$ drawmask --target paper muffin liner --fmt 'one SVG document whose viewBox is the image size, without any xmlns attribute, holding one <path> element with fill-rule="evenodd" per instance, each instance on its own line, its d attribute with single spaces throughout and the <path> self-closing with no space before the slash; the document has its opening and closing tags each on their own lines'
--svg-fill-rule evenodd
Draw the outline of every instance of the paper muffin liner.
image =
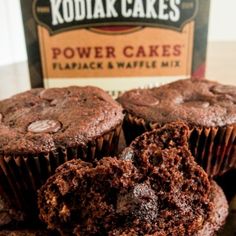
<svg viewBox="0 0 236 236">
<path fill-rule="evenodd" d="M 124 119 L 123 126 L 124 135 L 126 142 L 127 145 L 129 145 L 136 137 L 141 135 L 143 133 L 147 131 L 148 131 L 152 130 L 149 125 L 147 125 L 144 119 L 136 117 L 128 113 L 125 117 Z"/>
<path fill-rule="evenodd" d="M 236 168 L 236 124 L 223 127 L 194 127 L 190 128 L 189 139 L 189 145 L 193 155 L 198 163 L 202 166 L 210 177 L 219 176 L 223 174 L 229 170 Z M 157 123 L 151 123 L 145 122 L 144 118 L 139 118 L 134 116 L 130 114 L 127 114 L 124 120 L 123 128 L 127 144 L 128 144 L 138 136 L 147 131 L 150 131 L 161 126 Z"/>
<path fill-rule="evenodd" d="M 117 152 L 120 133 L 123 124 L 119 124 L 116 128 L 98 137 L 94 140 L 89 141 L 86 146 L 79 146 L 71 148 L 59 148 L 56 150 L 49 153 L 41 153 L 37 155 L 0 155 L 0 191 L 14 208 L 23 211 L 26 220 L 35 218 L 38 214 L 37 207 L 37 191 L 54 172 L 57 167 L 63 163 L 74 158 L 79 158 L 86 161 L 90 161 L 106 156 L 112 156 Z"/>
<path fill-rule="evenodd" d="M 200 127 L 195 127 L 190 130 L 190 137 L 189 141 L 190 145 L 190 148 L 198 163 L 206 170 L 207 174 L 211 177 L 223 175 L 227 171 L 236 167 L 236 125 L 230 125 L 223 127 L 214 127 L 208 128 L 204 127 L 198 128 Z"/>
</svg>

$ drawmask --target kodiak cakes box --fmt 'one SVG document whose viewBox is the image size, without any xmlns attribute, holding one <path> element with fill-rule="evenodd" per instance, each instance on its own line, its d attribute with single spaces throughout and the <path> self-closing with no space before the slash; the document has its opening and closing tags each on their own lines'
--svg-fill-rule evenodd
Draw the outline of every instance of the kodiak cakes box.
<svg viewBox="0 0 236 236">
<path fill-rule="evenodd" d="M 115 94 L 131 88 L 157 85 L 193 75 L 193 76 L 204 77 L 205 70 L 209 9 L 210 1 L 206 0 L 21 0 L 31 80 L 32 87 L 57 87 L 73 85 L 91 85 L 98 86 Z"/>
</svg>

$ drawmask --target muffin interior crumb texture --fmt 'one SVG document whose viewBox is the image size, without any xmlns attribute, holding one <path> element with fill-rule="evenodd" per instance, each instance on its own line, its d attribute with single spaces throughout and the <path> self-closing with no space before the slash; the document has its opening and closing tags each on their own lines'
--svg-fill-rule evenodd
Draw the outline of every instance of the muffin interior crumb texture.
<svg viewBox="0 0 236 236">
<path fill-rule="evenodd" d="M 62 234 L 77 235 L 155 235 L 159 236 L 172 235 L 192 235 L 203 228 L 208 219 L 212 209 L 210 197 L 210 184 L 206 173 L 196 164 L 187 147 L 187 127 L 181 123 L 175 123 L 143 135 L 134 140 L 128 148 L 123 151 L 119 158 L 105 158 L 94 164 L 84 162 L 80 160 L 72 160 L 62 165 L 40 190 L 38 201 L 41 219 L 46 222 L 49 228 L 59 230 Z"/>
</svg>

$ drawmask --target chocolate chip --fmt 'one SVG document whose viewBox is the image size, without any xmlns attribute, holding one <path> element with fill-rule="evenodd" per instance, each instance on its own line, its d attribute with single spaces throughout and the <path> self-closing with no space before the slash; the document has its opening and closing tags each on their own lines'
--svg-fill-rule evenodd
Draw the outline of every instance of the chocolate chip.
<svg viewBox="0 0 236 236">
<path fill-rule="evenodd" d="M 159 104 L 160 102 L 159 100 L 150 94 L 146 94 L 145 99 L 140 95 L 139 91 L 135 92 L 137 93 L 132 94 L 131 99 L 132 99 L 132 103 L 136 104 L 134 105 L 145 106 L 154 106 Z"/>
<path fill-rule="evenodd" d="M 56 99 L 55 99 L 50 102 L 50 106 L 56 106 L 58 104 L 58 100 Z"/>
<path fill-rule="evenodd" d="M 119 156 L 119 157 L 121 160 L 130 161 L 135 161 L 133 160 L 134 158 L 134 153 L 132 149 L 128 147 L 126 148 L 125 148 Z"/>
<path fill-rule="evenodd" d="M 184 100 L 182 96 L 176 96 L 178 97 L 174 98 L 174 103 L 177 104 L 181 104 L 185 101 Z"/>
<path fill-rule="evenodd" d="M 189 106 L 199 108 L 208 108 L 210 105 L 210 103 L 206 101 L 185 101 L 184 105 L 187 106 Z"/>
<path fill-rule="evenodd" d="M 144 99 L 139 98 L 137 101 L 136 99 L 137 105 L 144 106 L 154 106 L 159 104 L 160 103 L 159 100 L 155 99 L 157 98 L 152 97 L 148 97 Z"/>
<path fill-rule="evenodd" d="M 203 102 L 202 105 L 203 108 L 208 108 L 210 105 L 210 103 L 208 102 Z"/>
<path fill-rule="evenodd" d="M 121 215 L 133 215 L 138 218 L 144 220 L 148 221 L 152 221 L 156 219 L 158 212 L 158 201 L 157 196 L 156 196 L 154 191 L 148 185 L 144 183 L 140 184 L 138 184 L 132 189 L 125 193 L 120 192 L 118 195 L 117 200 L 117 212 Z"/>
<path fill-rule="evenodd" d="M 236 89 L 233 87 L 225 85 L 218 85 L 213 87 L 209 90 L 213 93 L 218 94 L 228 94 L 235 95 L 236 93 Z"/>
<path fill-rule="evenodd" d="M 53 120 L 39 120 L 32 123 L 28 126 L 28 130 L 29 132 L 38 133 L 54 133 L 58 132 L 61 128 L 61 123 L 59 121 Z"/>
<path fill-rule="evenodd" d="M 41 91 L 39 95 L 41 99 L 44 99 L 50 102 L 50 101 L 54 101 L 53 100 L 64 96 L 64 95 L 67 91 L 68 90 L 64 91 L 63 89 L 58 88 L 54 88 L 52 89 L 46 89 Z"/>
<path fill-rule="evenodd" d="M 47 90 L 42 90 L 39 95 L 40 98 L 43 99 L 50 101 L 53 100 L 50 96 L 48 98 L 47 93 L 48 93 Z"/>
<path fill-rule="evenodd" d="M 0 112 L 0 123 L 1 123 L 3 119 L 3 116 Z"/>
</svg>

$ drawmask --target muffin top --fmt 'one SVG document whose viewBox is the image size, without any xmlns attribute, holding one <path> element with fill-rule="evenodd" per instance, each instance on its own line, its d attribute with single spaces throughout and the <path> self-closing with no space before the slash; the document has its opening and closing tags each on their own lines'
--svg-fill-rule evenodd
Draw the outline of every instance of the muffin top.
<svg viewBox="0 0 236 236">
<path fill-rule="evenodd" d="M 166 123 L 178 120 L 182 120 L 190 125 L 212 127 L 223 126 L 236 123 L 236 87 L 232 86 L 222 85 L 218 83 L 206 80 L 194 79 L 187 79 L 185 80 L 181 80 L 168 84 L 150 89 L 137 89 L 128 91 L 118 98 L 118 102 L 120 102 L 128 113 L 137 117 L 145 119 L 145 121 L 162 125 Z"/>
<path fill-rule="evenodd" d="M 14 154 L 47 152 L 55 149 L 58 147 L 71 147 L 79 145 L 86 145 L 87 141 L 108 132 L 122 122 L 123 115 L 121 106 L 116 102 L 104 91 L 98 88 L 89 86 L 87 87 L 73 87 L 63 88 L 41 89 L 34 89 L 14 96 L 6 100 L 0 101 L 0 154 L 3 153 L 7 154 L 12 153 Z"/>
<path fill-rule="evenodd" d="M 40 212 L 40 217 L 50 228 L 59 230 L 61 234 L 76 235 L 101 235 L 105 236 L 126 235 L 176 235 L 190 236 L 199 231 L 209 220 L 212 210 L 212 200 L 210 196 L 211 186 L 207 175 L 201 167 L 196 163 L 188 150 L 187 143 L 188 127 L 181 123 L 167 125 L 160 129 L 146 133 L 134 140 L 130 146 L 122 152 L 119 158 L 106 157 L 95 163 L 88 163 L 81 160 L 74 160 L 67 162 L 60 166 L 41 188 L 38 193 L 38 205 Z"/>
</svg>

